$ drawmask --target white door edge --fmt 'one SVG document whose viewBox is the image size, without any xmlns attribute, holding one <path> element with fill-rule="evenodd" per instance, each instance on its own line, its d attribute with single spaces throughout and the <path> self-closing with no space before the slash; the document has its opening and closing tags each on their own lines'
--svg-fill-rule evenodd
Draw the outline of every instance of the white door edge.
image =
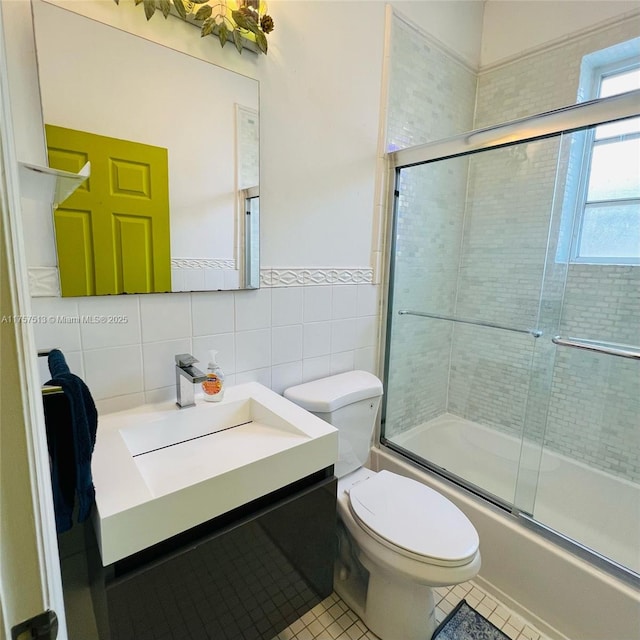
<svg viewBox="0 0 640 640">
<path fill-rule="evenodd" d="M 18 369 L 15 374 L 19 382 L 26 436 L 30 486 L 33 504 L 34 530 L 37 546 L 41 597 L 46 609 L 55 610 L 59 622 L 58 639 L 67 640 L 67 633 L 51 484 L 44 415 L 40 393 L 41 386 L 37 366 L 37 355 L 32 325 L 28 322 L 15 322 L 16 349 L 18 354 Z M 3 221 L 3 236 L 0 241 L 7 253 L 8 275 L 14 315 L 28 316 L 32 313 L 25 256 L 18 167 L 13 134 L 8 78 L 8 67 L 5 43 L 5 27 L 0 3 L 0 192 Z M 3 596 L 2 622 L 7 637 L 11 638 L 10 629 L 21 620 L 14 620 Z M 4 594 L 12 586 L 2 581 L 0 594 Z"/>
</svg>

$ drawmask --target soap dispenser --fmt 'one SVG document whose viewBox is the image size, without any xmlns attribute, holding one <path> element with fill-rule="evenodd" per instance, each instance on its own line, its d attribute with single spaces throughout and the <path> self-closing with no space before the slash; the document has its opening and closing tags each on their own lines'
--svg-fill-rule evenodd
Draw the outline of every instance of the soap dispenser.
<svg viewBox="0 0 640 640">
<path fill-rule="evenodd" d="M 202 387 L 205 401 L 216 402 L 222 400 L 224 393 L 224 375 L 221 368 L 216 360 L 217 352 L 215 349 L 210 352 L 210 362 L 209 360 L 206 376 L 206 380 L 202 382 Z"/>
</svg>

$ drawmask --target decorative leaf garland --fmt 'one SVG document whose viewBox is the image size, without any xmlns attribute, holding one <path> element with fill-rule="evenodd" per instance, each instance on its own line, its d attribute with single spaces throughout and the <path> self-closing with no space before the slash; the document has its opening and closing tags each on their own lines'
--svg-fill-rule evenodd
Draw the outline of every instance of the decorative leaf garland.
<svg viewBox="0 0 640 640">
<path fill-rule="evenodd" d="M 172 5 L 183 20 L 191 20 L 202 23 L 200 32 L 202 37 L 213 34 L 217 35 L 222 48 L 230 39 L 234 44 L 240 54 L 248 41 L 256 43 L 260 51 L 266 54 L 268 50 L 267 34 L 273 31 L 274 27 L 273 19 L 267 13 L 259 14 L 259 0 L 238 0 L 239 9 L 229 11 L 226 0 L 134 0 L 135 5 L 143 4 L 145 15 L 148 21 L 159 10 L 165 18 L 170 14 Z M 120 0 L 113 0 L 119 6 Z"/>
</svg>

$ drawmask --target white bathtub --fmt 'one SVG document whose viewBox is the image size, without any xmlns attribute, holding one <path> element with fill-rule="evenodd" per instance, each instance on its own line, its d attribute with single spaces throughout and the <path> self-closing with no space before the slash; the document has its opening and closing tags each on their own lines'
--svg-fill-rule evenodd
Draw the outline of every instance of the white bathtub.
<svg viewBox="0 0 640 640">
<path fill-rule="evenodd" d="M 640 574 L 640 486 L 545 449 L 541 453 L 534 443 L 524 443 L 517 497 L 515 493 L 521 452 L 520 439 L 451 414 L 444 415 L 392 438 L 394 443 L 442 467 L 511 504 L 515 501 L 522 510 L 532 514 L 535 520 Z M 537 470 L 538 460 L 540 464 L 539 475 Z"/>
<path fill-rule="evenodd" d="M 586 559 L 542 536 L 525 523 L 499 508 L 426 471 L 386 447 L 373 447 L 370 462 L 374 469 L 388 469 L 414 478 L 440 491 L 460 507 L 475 525 L 481 539 L 482 567 L 478 580 L 516 610 L 520 609 L 551 637 L 579 640 L 637 640 L 640 636 L 640 591 L 633 585 L 604 572 Z M 640 489 L 636 485 L 592 469 L 556 454 L 545 452 L 541 461 L 540 481 L 534 507 L 535 519 L 604 554 L 628 567 L 640 567 Z M 519 442 L 503 434 L 452 416 L 443 416 L 436 422 L 416 428 L 393 441 L 489 490 L 507 501 L 512 501 Z M 529 498 L 531 485 L 527 480 L 523 494 Z M 526 452 L 532 458 L 532 448 Z"/>
</svg>

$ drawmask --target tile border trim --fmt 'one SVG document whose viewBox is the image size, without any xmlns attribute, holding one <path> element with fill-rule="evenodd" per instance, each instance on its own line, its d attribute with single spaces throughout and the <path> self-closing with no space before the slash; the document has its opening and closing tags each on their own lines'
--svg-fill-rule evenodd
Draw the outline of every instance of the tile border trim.
<svg viewBox="0 0 640 640">
<path fill-rule="evenodd" d="M 373 284 L 373 269 L 369 267 L 331 268 L 312 268 L 264 268 L 260 270 L 260 285 L 265 288 L 272 287 L 305 286 L 343 284 Z"/>
<path fill-rule="evenodd" d="M 27 268 L 29 292 L 32 297 L 60 297 L 61 293 L 57 267 L 31 267 Z"/>
<path fill-rule="evenodd" d="M 314 267 L 300 268 L 264 268 L 260 270 L 260 286 L 266 288 L 276 287 L 337 285 L 373 284 L 373 269 L 369 267 L 356 267 L 344 268 L 326 267 L 322 268 Z M 61 293 L 59 283 L 57 267 L 28 267 L 29 289 L 32 297 L 60 297 Z M 172 259 L 172 268 L 233 268 L 229 266 L 220 266 L 224 263 L 231 263 L 235 266 L 235 261 L 183 259 Z M 205 264 L 215 262 L 216 266 Z"/>
<path fill-rule="evenodd" d="M 236 261 L 233 259 L 219 259 L 197 258 L 171 258 L 171 269 L 213 269 L 236 270 Z"/>
</svg>

